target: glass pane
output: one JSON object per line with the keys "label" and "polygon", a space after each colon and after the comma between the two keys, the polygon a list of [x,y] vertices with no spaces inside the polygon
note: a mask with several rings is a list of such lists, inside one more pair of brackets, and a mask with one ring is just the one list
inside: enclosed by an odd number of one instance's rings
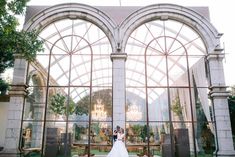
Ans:
{"label": "glass pane", "polygon": [[111,145],[112,143],[113,138],[112,137],[112,123],[110,122],[93,122],[91,125],[91,130],[90,134],[91,142],[93,145],[99,144],[100,145]]}
{"label": "glass pane", "polygon": [[69,121],[87,121],[89,120],[90,96],[90,92],[89,88],[81,87],[70,87],[70,101],[69,105],[67,109],[68,109],[68,117]]}
{"label": "glass pane", "polygon": [[[43,152],[45,157],[49,157],[53,156],[56,157],[64,156],[65,145],[64,136],[66,132],[66,123],[64,122],[47,122],[46,125],[45,132],[44,136],[45,140],[44,146],[45,144],[44,150]],[[67,150],[70,152],[70,151],[68,148]]]}
{"label": "glass pane", "polygon": [[72,141],[72,153],[70,154],[75,155],[82,156],[88,153],[88,148],[89,148],[88,144],[89,136],[88,132],[89,127],[89,123],[87,122],[72,122],[74,123],[69,123],[69,127],[68,129],[70,133],[71,131]]}
{"label": "glass pane", "polygon": [[207,88],[209,86],[208,77],[208,67],[206,65],[204,57],[189,57],[190,74],[191,80],[192,80],[192,84],[193,84],[197,87],[203,87]]}
{"label": "glass pane", "polygon": [[59,86],[68,85],[69,77],[69,71],[70,57],[67,55],[53,55],[51,60],[50,67],[50,85],[55,85]]}
{"label": "glass pane", "polygon": [[102,121],[100,122],[111,121],[112,119],[112,89],[96,88],[94,86],[92,95],[91,110],[91,120],[94,121]]}
{"label": "glass pane", "polygon": [[149,120],[150,121],[169,121],[169,113],[168,98],[167,89],[165,88],[148,88],[148,99],[149,105],[148,103],[148,108],[149,114],[148,112]]}
{"label": "glass pane", "polygon": [[143,88],[127,88],[126,95],[126,120],[129,121],[145,121],[146,119],[147,114],[146,109],[146,102],[145,97],[146,97],[145,93],[145,89]]}
{"label": "glass pane", "polygon": [[41,121],[34,121],[30,120],[32,121],[23,121],[22,129],[22,133],[21,146],[23,149],[33,148],[37,149],[37,154],[40,154],[41,146],[42,142],[43,130],[43,122]]}
{"label": "glass pane", "polygon": [[72,56],[71,69],[71,77],[70,84],[72,85],[76,85],[89,86],[91,82],[90,77],[91,79],[91,64],[92,66],[91,56],[89,55],[74,55]]}
{"label": "glass pane", "polygon": [[174,129],[174,136],[175,148],[175,152],[177,156],[194,156],[195,154],[194,146],[194,142],[196,142],[194,137],[192,127],[192,123],[188,122],[189,123],[184,123],[181,125],[185,127],[174,127],[179,125],[175,123],[173,123]]}
{"label": "glass pane", "polygon": [[172,86],[189,86],[188,79],[188,75],[187,62],[186,57],[182,56],[169,56],[168,59],[168,67],[169,85]]}
{"label": "glass pane", "polygon": [[149,56],[146,56],[147,62],[146,64],[147,68],[147,85],[150,86],[166,86],[167,84],[166,66],[166,61],[165,56],[160,56],[156,55],[146,54]]}
{"label": "glass pane", "polygon": [[72,133],[73,131],[73,140],[74,144],[87,144],[88,142],[88,126],[89,126],[88,122],[76,122],[72,123],[68,123],[71,125],[69,125],[69,129]]}
{"label": "glass pane", "polygon": [[45,87],[37,86],[29,86],[28,90],[28,94],[25,100],[24,115],[23,119],[26,120],[36,120],[40,121],[44,119],[45,105],[45,97],[46,89]]}
{"label": "glass pane", "polygon": [[126,143],[128,146],[131,145],[147,145],[147,127],[146,122],[130,122],[126,123]]}
{"label": "glass pane", "polygon": [[204,90],[205,92],[204,88],[198,88],[193,91],[195,91],[194,96],[195,94],[195,103],[196,119],[197,123],[195,123],[195,135],[197,140],[198,149],[197,151],[199,155],[213,156],[213,153],[215,149],[215,136],[214,138],[215,130],[214,125],[212,121],[212,117],[211,105],[206,93],[205,96],[203,92]]}
{"label": "glass pane", "polygon": [[[195,106],[195,103],[192,101],[191,103],[190,93],[188,92],[190,92],[188,88],[170,88],[170,92],[171,106],[171,113],[172,121],[181,122],[183,122],[182,123],[186,121],[190,121],[192,120],[191,109],[192,106]],[[182,124],[181,123],[177,123],[178,126],[173,126],[176,127],[185,127],[180,125]]]}
{"label": "glass pane", "polygon": [[62,121],[62,122],[66,120],[66,106],[68,102],[68,88],[49,88],[48,100],[47,109],[47,120],[49,120]]}
{"label": "glass pane", "polygon": [[167,156],[171,155],[171,151],[170,128],[170,124],[166,122],[150,122],[149,125],[149,135],[150,155]]}
{"label": "glass pane", "polygon": [[92,81],[92,85],[96,87],[104,87],[111,86],[112,84],[112,62],[110,60],[110,56],[104,55],[96,55],[94,56],[93,57],[93,66]]}
{"label": "glass pane", "polygon": [[144,87],[145,85],[145,67],[144,56],[128,56],[126,63],[126,86],[129,87]]}
{"label": "glass pane", "polygon": [[42,59],[46,62],[43,62],[43,64],[38,63],[35,65],[36,64],[31,64],[29,65],[29,69],[27,79],[27,84],[30,86],[46,86],[47,82],[48,73],[46,72],[48,72],[49,56],[47,55],[38,55],[37,57]]}

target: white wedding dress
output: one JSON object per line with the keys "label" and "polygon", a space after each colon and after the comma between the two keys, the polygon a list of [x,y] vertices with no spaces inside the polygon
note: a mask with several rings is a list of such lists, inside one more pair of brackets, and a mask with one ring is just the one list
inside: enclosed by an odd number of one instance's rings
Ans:
{"label": "white wedding dress", "polygon": [[107,156],[108,157],[129,157],[128,154],[127,150],[123,141],[121,140],[124,138],[125,134],[122,134],[118,133],[117,135],[117,139],[115,143],[114,141],[114,144],[111,150]]}

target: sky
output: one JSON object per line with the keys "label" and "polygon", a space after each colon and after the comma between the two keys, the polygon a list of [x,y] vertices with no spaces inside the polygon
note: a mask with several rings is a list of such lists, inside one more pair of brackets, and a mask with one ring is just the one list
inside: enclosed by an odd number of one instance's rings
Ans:
{"label": "sky", "polygon": [[226,53],[224,61],[223,59],[225,76],[226,85],[229,86],[235,85],[235,69],[234,71],[235,63],[235,52],[233,52],[233,48],[235,31],[234,25],[231,23],[235,23],[233,21],[235,13],[234,5],[232,0],[224,1],[226,0],[31,0],[27,5],[53,5],[63,3],[80,3],[95,6],[145,6],[153,4],[164,3],[168,3],[180,5],[185,6],[208,6],[210,13],[210,21],[218,31],[219,33],[223,33],[221,40],[221,47],[224,48],[223,53]]}

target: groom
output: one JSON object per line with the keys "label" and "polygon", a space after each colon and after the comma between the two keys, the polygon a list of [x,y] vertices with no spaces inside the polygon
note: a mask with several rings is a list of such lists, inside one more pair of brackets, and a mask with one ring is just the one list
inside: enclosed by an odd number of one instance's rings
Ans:
{"label": "groom", "polygon": [[114,143],[117,139],[117,134],[120,130],[120,126],[116,126],[116,130],[114,130],[113,137]]}

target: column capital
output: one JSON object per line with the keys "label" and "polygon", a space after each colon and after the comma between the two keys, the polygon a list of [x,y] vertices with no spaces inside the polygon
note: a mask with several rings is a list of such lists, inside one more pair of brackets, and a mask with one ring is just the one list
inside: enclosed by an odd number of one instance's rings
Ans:
{"label": "column capital", "polygon": [[212,91],[209,92],[209,96],[213,98],[218,98],[221,97],[219,98],[224,97],[225,98],[230,96],[230,92],[228,91],[226,91],[227,86],[221,86],[223,85],[219,86],[211,86],[208,88]]}
{"label": "column capital", "polygon": [[17,53],[12,55],[15,57],[13,58],[18,59],[24,59],[22,54]]}
{"label": "column capital", "polygon": [[112,61],[116,59],[123,60],[125,60],[126,62],[127,57],[127,53],[111,53],[110,57]]}
{"label": "column capital", "polygon": [[10,97],[11,96],[14,96],[23,97],[27,95],[27,87],[29,87],[25,84],[21,85],[13,85],[9,92]]}
{"label": "column capital", "polygon": [[225,56],[225,54],[221,52],[225,50],[221,48],[216,48],[215,47],[214,52],[208,54],[207,56],[207,60],[222,60]]}

